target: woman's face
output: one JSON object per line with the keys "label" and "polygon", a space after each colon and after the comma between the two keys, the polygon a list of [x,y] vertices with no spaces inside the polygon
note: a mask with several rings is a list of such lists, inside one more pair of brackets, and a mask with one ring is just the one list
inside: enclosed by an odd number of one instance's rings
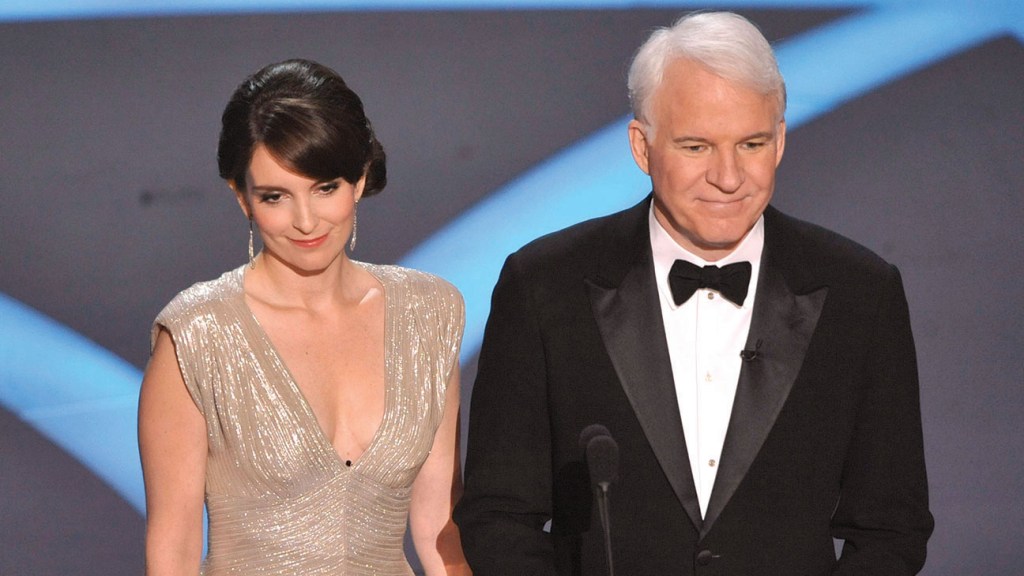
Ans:
{"label": "woman's face", "polygon": [[280,262],[300,273],[309,274],[323,271],[344,257],[344,248],[351,234],[356,202],[362,194],[365,177],[353,185],[340,178],[329,181],[316,181],[289,171],[278,163],[262,143],[255,148],[246,176],[245,191],[235,191],[241,208],[257,225],[264,245],[263,257]]}

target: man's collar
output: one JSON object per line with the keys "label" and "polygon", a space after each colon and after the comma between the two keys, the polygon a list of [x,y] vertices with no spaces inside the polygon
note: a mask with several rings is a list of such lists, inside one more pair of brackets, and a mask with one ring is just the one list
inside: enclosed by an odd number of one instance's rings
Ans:
{"label": "man's collar", "polygon": [[751,229],[732,252],[715,262],[709,262],[679,245],[670,235],[656,218],[652,201],[649,208],[649,222],[650,240],[654,262],[657,268],[669,269],[676,259],[682,259],[700,266],[711,264],[722,266],[735,262],[748,261],[755,265],[760,262],[764,244],[764,215],[760,216]]}

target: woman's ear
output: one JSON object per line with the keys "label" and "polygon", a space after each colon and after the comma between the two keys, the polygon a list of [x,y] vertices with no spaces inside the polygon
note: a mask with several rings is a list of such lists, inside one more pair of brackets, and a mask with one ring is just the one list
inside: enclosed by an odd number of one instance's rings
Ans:
{"label": "woman's ear", "polygon": [[247,219],[252,220],[252,215],[251,208],[244,190],[240,190],[234,182],[230,181],[229,180],[228,185],[235,194],[236,200]]}
{"label": "woman's ear", "polygon": [[368,172],[364,172],[363,176],[360,179],[355,185],[354,190],[354,199],[357,203],[361,199],[365,186]]}

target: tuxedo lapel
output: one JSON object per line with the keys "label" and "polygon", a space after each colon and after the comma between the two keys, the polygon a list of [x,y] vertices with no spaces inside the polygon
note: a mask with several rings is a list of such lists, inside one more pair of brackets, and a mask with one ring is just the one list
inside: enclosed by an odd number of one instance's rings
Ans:
{"label": "tuxedo lapel", "polygon": [[746,349],[758,351],[755,358],[743,361],[732,411],[718,471],[701,532],[701,538],[707,534],[745,476],[776,420],[800,370],[828,291],[826,287],[817,286],[795,293],[789,286],[802,284],[790,263],[799,261],[799,256],[791,253],[790,247],[782,248],[774,239],[775,227],[769,225],[772,221],[767,212],[765,245],[753,314]]}
{"label": "tuxedo lapel", "polygon": [[[641,425],[646,438],[683,507],[696,527],[701,527],[701,516],[680,417],[655,281],[646,222],[647,202],[643,202],[643,226],[638,226],[627,242],[635,245],[634,258],[622,275],[623,263],[609,263],[606,269],[620,271],[611,275],[585,280],[595,318],[608,354],[621,384]],[[608,278],[622,277],[620,283],[608,282]]]}

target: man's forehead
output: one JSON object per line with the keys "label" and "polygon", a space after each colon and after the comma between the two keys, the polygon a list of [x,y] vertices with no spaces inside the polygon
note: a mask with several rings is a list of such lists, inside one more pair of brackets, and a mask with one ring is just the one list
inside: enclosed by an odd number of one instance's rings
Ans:
{"label": "man's forehead", "polygon": [[698,104],[716,99],[721,101],[738,100],[737,105],[747,107],[756,104],[759,109],[762,103],[770,104],[772,123],[782,119],[778,94],[763,89],[750,83],[718,73],[705,65],[685,57],[676,57],[667,63],[661,81],[652,94],[654,109],[666,106],[678,107],[693,103]]}
{"label": "man's forehead", "polygon": [[650,123],[669,128],[674,133],[681,132],[715,132],[719,131],[751,133],[764,132],[774,132],[782,119],[775,98],[760,96],[755,98],[724,100],[693,98],[692,95],[685,97],[677,97],[671,93],[666,93],[663,100],[659,102],[653,107]]}

